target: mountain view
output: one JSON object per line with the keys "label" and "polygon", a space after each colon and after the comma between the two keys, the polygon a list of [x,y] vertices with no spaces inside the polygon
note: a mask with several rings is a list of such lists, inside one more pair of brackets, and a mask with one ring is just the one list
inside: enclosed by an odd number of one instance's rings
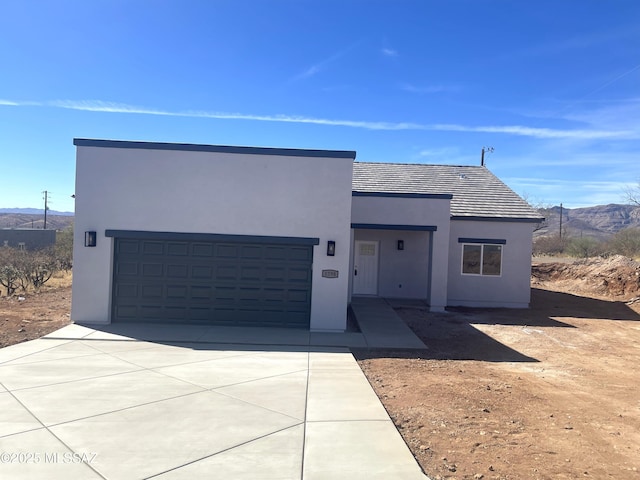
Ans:
{"label": "mountain view", "polygon": [[[546,219],[542,227],[535,234],[536,236],[549,235],[560,232],[560,213],[562,209],[562,229],[564,235],[573,236],[587,236],[604,239],[625,228],[632,227],[640,227],[640,206],[632,205],[611,204],[590,207],[570,209],[556,206],[539,210]],[[12,209],[0,208],[0,228],[44,228],[44,216],[42,210],[32,209]],[[73,223],[74,215],[70,212],[59,212],[49,210],[47,217],[47,228],[60,230],[65,228]]]}
{"label": "mountain view", "polygon": [[634,205],[610,204],[581,208],[569,209],[556,206],[540,210],[546,220],[542,228],[536,232],[536,236],[559,234],[561,215],[562,210],[562,227],[563,235],[574,236],[587,236],[601,239],[605,239],[623,229],[630,227],[640,227],[640,206]]}
{"label": "mountain view", "polygon": [[[29,228],[42,229],[44,226],[44,215],[42,211],[36,214],[28,213],[7,213],[8,210],[28,210],[26,209],[0,209],[0,228]],[[47,229],[62,230],[73,224],[74,216],[66,213],[60,214],[59,212],[49,211],[47,215]]]}

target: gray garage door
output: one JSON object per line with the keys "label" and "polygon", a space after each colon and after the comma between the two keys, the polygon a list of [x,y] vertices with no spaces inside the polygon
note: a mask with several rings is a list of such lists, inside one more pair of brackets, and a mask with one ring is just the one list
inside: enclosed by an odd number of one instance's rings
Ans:
{"label": "gray garage door", "polygon": [[176,322],[221,325],[247,325],[309,328],[311,292],[311,274],[313,245],[307,244],[268,243],[268,239],[257,243],[244,241],[209,241],[151,238],[114,238],[113,322]]}

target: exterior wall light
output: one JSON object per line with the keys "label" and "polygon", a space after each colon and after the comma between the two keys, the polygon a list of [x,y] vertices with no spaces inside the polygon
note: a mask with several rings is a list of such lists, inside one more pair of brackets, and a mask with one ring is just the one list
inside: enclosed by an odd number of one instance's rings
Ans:
{"label": "exterior wall light", "polygon": [[397,250],[404,250],[404,241],[402,240],[398,240],[397,243]]}
{"label": "exterior wall light", "polygon": [[85,235],[84,246],[87,247],[95,247],[97,243],[97,235],[95,231],[85,231]]}
{"label": "exterior wall light", "polygon": [[335,241],[328,241],[327,246],[327,256],[335,256]]}

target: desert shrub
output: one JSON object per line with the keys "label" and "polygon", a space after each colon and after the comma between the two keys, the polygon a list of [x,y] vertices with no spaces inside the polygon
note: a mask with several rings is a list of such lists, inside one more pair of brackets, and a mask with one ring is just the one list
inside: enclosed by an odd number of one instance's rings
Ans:
{"label": "desert shrub", "polygon": [[56,241],[54,249],[55,255],[60,268],[65,271],[69,271],[72,267],[73,251],[73,234],[74,236],[73,224],[65,229],[57,233],[56,237]]}
{"label": "desert shrub", "polygon": [[34,251],[27,251],[3,246],[0,250],[0,285],[6,289],[7,295],[12,295],[18,289],[25,291],[30,287],[38,290],[52,277],[54,273],[60,269],[59,264],[53,249],[49,249]]}
{"label": "desert shrub", "polygon": [[613,253],[630,257],[635,257],[640,256],[640,228],[635,227],[633,228],[627,228],[619,231],[610,239],[607,245],[608,250]]}
{"label": "desert shrub", "polygon": [[605,250],[605,244],[602,242],[592,237],[579,237],[570,239],[565,251],[570,256],[581,258],[587,258],[601,255]]}
{"label": "desert shrub", "polygon": [[[55,272],[59,270],[59,265],[54,248],[25,252],[22,265],[22,277],[26,284],[31,285],[37,290],[49,280]],[[22,286],[26,290],[26,285]]]}
{"label": "desert shrub", "polygon": [[541,236],[534,239],[533,246],[533,255],[537,256],[546,255],[555,255],[562,254],[567,246],[568,241],[565,237],[561,237],[558,235],[550,235],[546,236]]}
{"label": "desert shrub", "polygon": [[20,270],[13,265],[9,264],[0,265],[0,285],[6,288],[6,292],[7,296],[12,295],[16,290],[20,284],[21,274]]}
{"label": "desert shrub", "polygon": [[23,273],[22,266],[23,252],[17,249],[8,247],[2,247],[0,250],[0,283],[6,290],[7,296],[12,295],[17,289],[23,285]]}

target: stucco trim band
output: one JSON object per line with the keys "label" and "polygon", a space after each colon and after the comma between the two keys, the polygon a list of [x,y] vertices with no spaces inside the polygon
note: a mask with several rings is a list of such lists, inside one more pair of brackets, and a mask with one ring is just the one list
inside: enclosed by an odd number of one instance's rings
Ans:
{"label": "stucco trim band", "polygon": [[236,242],[266,244],[307,245],[319,245],[319,238],[309,237],[291,237],[269,236],[245,235],[214,234],[208,233],[157,232],[155,231],[143,231],[121,230],[108,229],[104,232],[106,237],[167,240],[186,241]]}
{"label": "stucco trim band", "polygon": [[431,231],[429,232],[437,231],[437,226],[417,225],[404,225],[382,224],[372,224],[356,223],[352,223],[350,228],[357,229],[382,230],[393,230],[416,231]]}
{"label": "stucco trim band", "polygon": [[76,138],[72,141],[75,146],[90,147],[116,148],[133,149],[187,151],[243,154],[262,155],[292,156],[305,157],[344,158],[355,159],[356,155],[356,151],[302,149],[261,147],[237,146],[211,145],[176,143],[133,141],[107,140]]}

